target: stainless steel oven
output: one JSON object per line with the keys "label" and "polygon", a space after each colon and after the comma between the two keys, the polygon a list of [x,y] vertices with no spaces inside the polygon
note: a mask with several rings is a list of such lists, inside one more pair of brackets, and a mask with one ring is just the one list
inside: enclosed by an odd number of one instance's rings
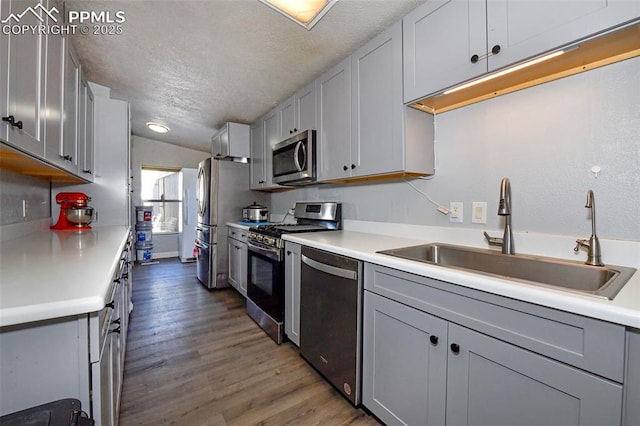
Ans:
{"label": "stainless steel oven", "polygon": [[248,242],[248,270],[247,293],[247,312],[279,345],[283,340],[284,302],[284,265],[281,248],[275,247],[267,247],[255,242]]}
{"label": "stainless steel oven", "polygon": [[309,184],[315,182],[317,177],[316,172],[316,134],[315,130],[306,130],[284,141],[277,144],[273,147],[272,161],[273,169],[273,182],[280,184],[293,185],[298,185]]}
{"label": "stainless steel oven", "polygon": [[323,231],[340,229],[341,223],[341,204],[334,202],[310,202],[308,203],[296,203],[294,216],[298,222],[294,224],[277,224],[263,225],[250,228],[247,238],[248,252],[247,285],[247,313],[255,321],[279,344],[284,340],[284,242],[281,237],[284,233],[293,233]]}

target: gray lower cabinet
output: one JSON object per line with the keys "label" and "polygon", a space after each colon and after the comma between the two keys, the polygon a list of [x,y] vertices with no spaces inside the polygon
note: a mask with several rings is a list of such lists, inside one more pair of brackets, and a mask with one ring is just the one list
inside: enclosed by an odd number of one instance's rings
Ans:
{"label": "gray lower cabinet", "polygon": [[455,324],[449,324],[449,353],[447,367],[447,410],[446,423],[452,425],[581,425],[620,425],[621,418],[622,385],[602,378]]}
{"label": "gray lower cabinet", "polygon": [[247,278],[248,262],[247,231],[235,227],[227,226],[228,268],[228,283],[240,293],[243,297],[247,297]]}
{"label": "gray lower cabinet", "polygon": [[301,254],[301,245],[296,243],[285,242],[285,316],[284,321],[285,333],[290,341],[299,347],[300,331],[300,308]]}
{"label": "gray lower cabinet", "polygon": [[447,325],[446,321],[365,290],[364,301],[363,390],[363,404],[385,423],[389,425],[399,424],[414,425],[441,425],[445,424],[447,341]]}
{"label": "gray lower cabinet", "polygon": [[[625,332],[624,327],[501,297],[376,265],[365,264],[365,276],[363,354],[363,404],[387,424],[430,425],[622,425],[623,383],[634,378],[628,371],[634,367],[627,361],[627,374],[623,373],[625,360]],[[627,418],[637,415],[628,400],[634,396],[626,392]]]}

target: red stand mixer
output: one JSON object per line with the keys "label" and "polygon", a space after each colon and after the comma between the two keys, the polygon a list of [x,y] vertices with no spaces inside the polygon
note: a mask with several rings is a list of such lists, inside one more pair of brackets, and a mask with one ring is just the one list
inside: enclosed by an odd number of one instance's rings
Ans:
{"label": "red stand mixer", "polygon": [[95,212],[93,208],[88,206],[88,203],[92,198],[81,192],[61,192],[56,195],[56,201],[60,206],[60,212],[58,220],[55,225],[50,226],[51,229],[62,230],[74,230],[78,231],[92,229],[89,225],[93,220]]}

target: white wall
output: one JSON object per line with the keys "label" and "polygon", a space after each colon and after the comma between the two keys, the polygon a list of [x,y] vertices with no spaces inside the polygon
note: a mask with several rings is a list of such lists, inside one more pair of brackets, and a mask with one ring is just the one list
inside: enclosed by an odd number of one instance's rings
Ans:
{"label": "white wall", "polygon": [[[480,239],[484,230],[499,230],[504,221],[496,215],[500,181],[503,176],[510,177],[512,189],[512,220],[514,231],[560,234],[588,237],[591,230],[588,210],[584,208],[587,190],[592,188],[595,194],[598,236],[606,238],[640,241],[640,57],[441,114],[436,117],[436,173],[432,180],[413,180],[414,185],[438,202],[447,206],[452,201],[464,201],[464,223],[454,223],[436,211],[435,207],[404,182],[342,186],[330,185],[308,187],[272,195],[272,213],[284,213],[295,201],[314,200],[336,200],[343,202],[343,215],[346,219],[461,227],[478,229]],[[471,224],[471,205],[472,201],[486,201],[488,205],[487,225]],[[591,172],[595,164],[603,169],[596,179]]]}
{"label": "white wall", "polygon": [[[141,205],[140,192],[140,173],[142,166],[146,166],[180,168],[197,168],[199,162],[211,156],[211,152],[204,152],[177,146],[154,140],[133,135],[132,140],[131,164],[133,176],[133,196],[132,201],[134,205]],[[154,234],[153,239],[153,248],[154,254],[173,253],[178,256],[178,234],[174,234],[162,235]],[[134,224],[137,218],[133,217],[131,223]]]}

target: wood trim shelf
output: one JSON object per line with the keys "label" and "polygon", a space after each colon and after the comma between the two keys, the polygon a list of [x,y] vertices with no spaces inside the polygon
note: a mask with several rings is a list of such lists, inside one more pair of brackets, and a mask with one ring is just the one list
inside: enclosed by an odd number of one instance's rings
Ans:
{"label": "wood trim shelf", "polygon": [[8,146],[0,142],[0,168],[24,175],[40,178],[58,183],[89,183],[89,182],[64,170]]}

